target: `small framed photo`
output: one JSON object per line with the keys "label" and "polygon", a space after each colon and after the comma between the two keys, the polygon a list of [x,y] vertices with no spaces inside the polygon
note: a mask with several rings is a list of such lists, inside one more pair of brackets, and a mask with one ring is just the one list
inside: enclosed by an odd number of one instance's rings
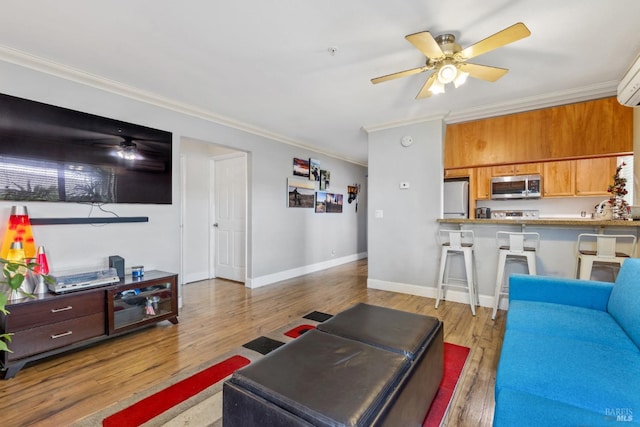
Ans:
{"label": "small framed photo", "polygon": [[309,160],[305,159],[295,158],[293,160],[293,174],[294,176],[298,176],[306,178],[309,178]]}
{"label": "small framed photo", "polygon": [[296,179],[294,178],[288,178],[288,207],[293,208],[314,208],[314,183],[307,180]]}
{"label": "small framed photo", "polygon": [[320,170],[320,174],[319,187],[320,190],[327,190],[329,187],[330,176],[330,172],[326,170]]}
{"label": "small framed photo", "polygon": [[309,159],[309,179],[313,181],[320,181],[320,162],[317,160],[313,159]]}
{"label": "small framed photo", "polygon": [[327,213],[343,213],[343,195],[334,193],[326,193],[325,209]]}

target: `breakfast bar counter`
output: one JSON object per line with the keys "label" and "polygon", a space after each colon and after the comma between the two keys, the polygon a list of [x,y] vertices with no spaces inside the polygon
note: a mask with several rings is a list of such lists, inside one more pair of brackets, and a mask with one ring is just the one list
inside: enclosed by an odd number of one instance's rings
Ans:
{"label": "breakfast bar counter", "polygon": [[438,222],[450,224],[485,224],[483,225],[496,224],[530,226],[538,227],[546,225],[553,226],[567,226],[590,227],[598,228],[607,227],[640,227],[640,221],[613,220],[609,220],[585,218],[541,218],[537,219],[438,219]]}
{"label": "breakfast bar counter", "polygon": [[[481,306],[492,306],[494,290],[497,276],[498,254],[496,235],[498,231],[525,232],[537,232],[540,236],[540,245],[536,255],[536,266],[538,275],[566,277],[576,277],[577,263],[576,253],[578,236],[584,233],[620,234],[640,236],[640,221],[608,220],[585,218],[548,218],[513,219],[437,219],[441,230],[473,230],[475,238],[475,246],[474,255],[476,260],[478,292]],[[465,278],[463,263],[456,259],[452,259],[450,277]],[[610,269],[594,269],[593,280],[613,281],[612,274]],[[507,275],[513,273],[527,273],[526,264],[513,262],[508,265]]]}

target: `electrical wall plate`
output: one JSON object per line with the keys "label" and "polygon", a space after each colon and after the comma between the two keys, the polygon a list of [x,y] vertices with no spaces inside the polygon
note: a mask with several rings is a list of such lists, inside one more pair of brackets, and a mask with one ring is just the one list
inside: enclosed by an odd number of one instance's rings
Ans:
{"label": "electrical wall plate", "polygon": [[404,147],[408,147],[413,143],[413,139],[411,136],[407,135],[401,138],[401,145]]}

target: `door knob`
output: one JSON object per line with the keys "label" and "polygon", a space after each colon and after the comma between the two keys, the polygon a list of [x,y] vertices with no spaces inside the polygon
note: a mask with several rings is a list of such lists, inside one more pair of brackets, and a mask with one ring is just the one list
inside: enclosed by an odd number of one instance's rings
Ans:
{"label": "door knob", "polygon": [[218,223],[214,223],[213,226],[214,227],[218,228],[216,227],[218,227]]}

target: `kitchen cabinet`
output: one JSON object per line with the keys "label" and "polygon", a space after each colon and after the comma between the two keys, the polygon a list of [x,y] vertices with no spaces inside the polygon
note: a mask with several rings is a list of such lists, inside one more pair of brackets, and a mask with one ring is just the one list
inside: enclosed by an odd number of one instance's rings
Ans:
{"label": "kitchen cabinet", "polygon": [[600,99],[466,122],[448,124],[446,128],[444,148],[444,169],[507,164],[512,164],[628,154],[633,152],[633,109],[620,105],[614,97]]}
{"label": "kitchen cabinet", "polygon": [[559,161],[547,162],[542,164],[542,177],[543,197],[561,197],[574,196],[576,192],[576,184],[575,167],[576,161],[572,160]]}
{"label": "kitchen cabinet", "polygon": [[448,169],[444,171],[444,178],[466,178],[470,177],[473,169],[469,168],[459,168],[455,169]]}
{"label": "kitchen cabinet", "polygon": [[599,158],[593,158],[576,160],[575,167],[575,174],[576,188],[575,195],[580,196],[610,196],[607,190],[609,185],[613,183],[613,179],[617,165],[617,157],[601,157]]}
{"label": "kitchen cabinet", "polygon": [[548,162],[543,163],[543,197],[552,197],[593,196],[609,196],[608,187],[613,181],[613,177],[617,166],[617,157],[606,157]]}
{"label": "kitchen cabinet", "polygon": [[520,175],[537,174],[541,173],[541,163],[526,163],[524,164],[498,165],[492,167],[492,176],[505,176]]}
{"label": "kitchen cabinet", "polygon": [[476,199],[490,199],[491,195],[490,186],[492,174],[492,167],[479,167],[475,169],[473,184],[474,189],[471,194],[474,194]]}

